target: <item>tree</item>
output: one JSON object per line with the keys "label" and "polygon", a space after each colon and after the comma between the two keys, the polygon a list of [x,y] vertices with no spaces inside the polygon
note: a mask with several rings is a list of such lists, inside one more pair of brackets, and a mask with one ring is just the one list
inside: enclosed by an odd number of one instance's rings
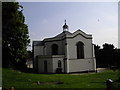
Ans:
{"label": "tree", "polygon": [[96,60],[97,68],[99,66],[100,62],[101,61],[99,55],[100,57],[100,50],[101,50],[99,45],[95,45],[94,43],[94,47]]}
{"label": "tree", "polygon": [[105,43],[104,45],[103,43],[103,49],[108,50],[113,50],[114,49],[114,45],[113,44],[109,44]]}
{"label": "tree", "polygon": [[113,44],[109,44],[105,43],[104,45],[103,43],[103,51],[104,57],[103,55],[104,59],[104,62],[109,65],[114,65],[115,63],[115,57],[114,52],[115,54],[114,45]]}
{"label": "tree", "polygon": [[101,50],[100,46],[96,45],[95,46],[95,54],[97,65],[97,67],[102,67],[115,66],[119,66],[120,61],[119,58],[120,56],[119,49],[115,49],[113,44],[111,44],[106,43],[102,45],[104,46],[103,47]]}
{"label": "tree", "polygon": [[8,67],[13,68],[21,69],[25,68],[26,58],[27,51],[27,47],[30,41],[29,39],[28,32],[28,27],[25,23],[24,25],[25,19],[25,17],[23,15],[22,10],[23,12],[23,7],[17,2],[3,2],[2,5],[2,31],[3,29],[2,34],[2,53],[3,57],[2,55],[3,61],[1,62],[3,62],[2,66],[4,67]]}
{"label": "tree", "polygon": [[33,58],[33,52],[29,50],[27,52],[27,56],[28,60],[29,58]]}

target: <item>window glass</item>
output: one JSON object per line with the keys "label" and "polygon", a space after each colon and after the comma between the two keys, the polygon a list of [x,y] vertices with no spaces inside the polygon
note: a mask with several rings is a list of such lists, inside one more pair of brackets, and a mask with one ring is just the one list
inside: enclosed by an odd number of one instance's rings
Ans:
{"label": "window glass", "polygon": [[52,55],[58,55],[58,45],[57,44],[53,44],[52,47]]}
{"label": "window glass", "polygon": [[78,42],[77,45],[77,59],[83,59],[84,57],[84,44],[82,42]]}

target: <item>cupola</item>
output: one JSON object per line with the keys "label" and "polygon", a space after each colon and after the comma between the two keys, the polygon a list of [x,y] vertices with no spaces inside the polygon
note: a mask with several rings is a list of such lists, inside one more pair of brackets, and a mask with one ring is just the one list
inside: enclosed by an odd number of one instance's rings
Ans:
{"label": "cupola", "polygon": [[63,26],[63,31],[68,31],[69,28],[67,24],[66,25],[66,21],[65,19],[65,24]]}

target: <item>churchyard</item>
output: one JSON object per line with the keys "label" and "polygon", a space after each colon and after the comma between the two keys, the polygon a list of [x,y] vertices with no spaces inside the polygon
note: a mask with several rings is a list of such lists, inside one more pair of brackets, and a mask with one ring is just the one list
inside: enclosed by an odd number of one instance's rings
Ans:
{"label": "churchyard", "polygon": [[[4,69],[3,67],[2,79],[3,83],[2,81],[2,86],[3,88],[7,88],[8,89],[12,87],[15,88],[106,88],[106,80],[108,79],[112,79],[114,81],[118,80],[118,78],[120,74],[120,72],[119,71],[105,70],[104,72],[96,73],[91,73],[75,74],[40,74],[24,73],[22,72],[9,69]],[[120,86],[120,84],[118,83],[113,85],[116,87]]]}

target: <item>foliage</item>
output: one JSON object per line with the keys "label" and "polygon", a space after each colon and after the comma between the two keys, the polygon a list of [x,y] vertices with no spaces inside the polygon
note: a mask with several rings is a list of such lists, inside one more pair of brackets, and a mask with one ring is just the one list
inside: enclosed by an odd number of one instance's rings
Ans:
{"label": "foliage", "polygon": [[27,53],[27,57],[28,59],[33,58],[33,52],[28,50]]}
{"label": "foliage", "polygon": [[95,55],[98,68],[99,67],[104,67],[115,66],[119,67],[120,63],[120,61],[118,57],[120,57],[120,53],[119,51],[118,53],[119,49],[115,49],[113,44],[109,44],[105,43],[104,45],[103,43],[103,47],[101,50],[100,46],[96,45],[95,46]]}
{"label": "foliage", "polygon": [[29,38],[28,33],[28,27],[25,23],[24,25],[25,19],[22,12],[23,11],[23,7],[17,2],[3,2],[2,5],[2,31],[3,29],[2,36],[3,36],[2,39],[2,49],[3,53],[2,51],[3,57],[2,55],[3,61],[3,67],[7,67],[20,69],[24,69],[25,67],[26,58],[27,50],[26,48],[30,41],[28,38]]}
{"label": "foliage", "polygon": [[106,84],[105,81],[110,78],[111,79],[114,81],[118,79],[118,71],[115,72],[110,70],[106,70],[105,72],[98,73],[84,74],[76,75],[72,74],[74,75],[68,74],[37,74],[23,73],[18,71],[7,69],[3,69],[3,83],[2,83],[4,88],[8,88],[12,87],[19,88],[106,88]]}

